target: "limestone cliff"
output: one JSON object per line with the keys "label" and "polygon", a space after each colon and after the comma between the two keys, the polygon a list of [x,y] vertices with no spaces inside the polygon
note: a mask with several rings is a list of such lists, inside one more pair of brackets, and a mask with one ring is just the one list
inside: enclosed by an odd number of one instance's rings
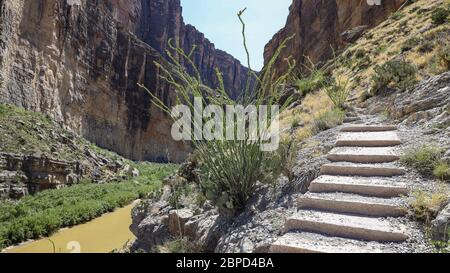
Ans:
{"label": "limestone cliff", "polygon": [[187,148],[184,144],[172,141],[170,134],[170,119],[151,104],[149,95],[137,87],[137,83],[142,83],[158,94],[166,103],[171,104],[171,90],[159,77],[153,61],[163,61],[168,38],[178,38],[185,49],[196,43],[199,47],[194,56],[206,83],[215,84],[213,69],[218,66],[224,75],[226,85],[234,97],[238,94],[247,70],[230,55],[218,50],[199,32],[192,27],[184,24],[179,0],[115,0],[99,1],[77,0],[0,0],[0,103],[8,103],[48,114],[72,130],[102,147],[110,149],[131,159],[159,161],[169,160],[179,162],[186,158]]}
{"label": "limestone cliff", "polygon": [[237,98],[241,92],[242,88],[246,83],[248,73],[248,69],[232,56],[223,51],[215,49],[214,44],[210,42],[207,38],[192,25],[186,25],[183,20],[180,0],[147,0],[142,2],[140,13],[141,15],[135,26],[138,37],[157,50],[164,55],[168,47],[167,41],[171,38],[178,42],[180,47],[189,53],[194,45],[198,48],[193,55],[194,61],[199,69],[204,82],[212,86],[216,86],[218,82],[213,70],[214,67],[218,67],[223,74],[225,87],[233,98]]}
{"label": "limestone cliff", "polygon": [[347,31],[357,28],[372,27],[382,22],[393,12],[399,9],[406,0],[385,0],[381,1],[381,5],[369,5],[367,0],[328,0],[324,1],[308,0],[294,0],[290,8],[290,13],[287,20],[286,26],[276,34],[270,42],[266,45],[264,54],[266,62],[270,59],[277,47],[288,37],[295,34],[295,38],[288,43],[288,48],[284,50],[279,60],[275,65],[276,69],[281,73],[287,69],[287,65],[283,60],[289,56],[293,56],[299,65],[305,63],[305,57],[309,57],[315,63],[328,60],[333,56],[331,48],[338,49],[345,45],[346,42],[342,34]]}

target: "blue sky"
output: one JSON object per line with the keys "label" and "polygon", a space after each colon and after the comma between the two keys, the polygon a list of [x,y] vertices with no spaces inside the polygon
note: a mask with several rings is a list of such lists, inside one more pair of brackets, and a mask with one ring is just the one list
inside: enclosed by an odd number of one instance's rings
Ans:
{"label": "blue sky", "polygon": [[239,10],[247,7],[244,17],[247,27],[247,34],[248,44],[251,55],[251,65],[253,70],[260,70],[263,65],[263,57],[264,47],[277,31],[285,25],[289,10],[292,0],[181,0],[183,8],[183,15],[185,22],[193,25],[205,35],[218,48],[226,51],[238,59],[244,64],[247,64],[245,52],[242,44],[241,25],[236,15]]}

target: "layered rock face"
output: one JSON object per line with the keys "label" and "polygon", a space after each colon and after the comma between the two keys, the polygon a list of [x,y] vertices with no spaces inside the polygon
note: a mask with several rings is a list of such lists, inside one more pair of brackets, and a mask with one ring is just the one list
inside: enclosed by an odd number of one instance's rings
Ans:
{"label": "layered rock face", "polygon": [[[265,60],[268,61],[275,51],[284,40],[295,33],[295,37],[288,43],[286,48],[275,65],[279,73],[285,72],[287,68],[287,63],[283,60],[290,55],[296,60],[298,64],[304,64],[307,56],[315,63],[328,60],[334,56],[331,48],[338,49],[346,45],[346,37],[352,29],[361,30],[375,26],[383,21],[392,13],[398,10],[406,0],[385,0],[381,1],[381,5],[368,5],[369,1],[361,0],[329,0],[325,1],[309,0],[294,0],[290,8],[290,13],[287,20],[286,26],[276,34],[270,42],[265,46]],[[346,32],[346,35],[341,35]]]}
{"label": "layered rock face", "polygon": [[184,49],[194,44],[199,45],[194,56],[206,83],[215,84],[214,69],[217,65],[224,75],[226,85],[233,97],[239,93],[246,70],[231,56],[216,49],[201,33],[183,23],[179,0],[117,0],[99,1],[77,0],[0,0],[0,103],[8,103],[48,114],[72,130],[100,146],[114,151],[126,157],[136,160],[167,161],[181,162],[186,158],[189,149],[185,144],[173,141],[170,134],[171,122],[167,116],[151,105],[150,95],[138,87],[136,83],[142,83],[155,93],[168,105],[173,104],[173,90],[159,78],[154,62],[164,62],[164,51],[170,38],[179,39]]}
{"label": "layered rock face", "polygon": [[0,198],[12,198],[17,199],[29,193],[33,194],[46,189],[54,189],[78,183],[83,174],[81,164],[69,162],[53,160],[48,158],[30,155],[28,156],[23,156],[12,154],[0,153]]}
{"label": "layered rock face", "polygon": [[[240,94],[247,81],[248,69],[232,56],[223,51],[215,49],[214,44],[210,42],[207,38],[192,25],[186,25],[183,20],[180,0],[143,0],[141,8],[141,15],[136,30],[137,36],[164,55],[168,47],[168,40],[172,38],[185,52],[190,52],[194,44],[196,47],[193,57],[194,61],[199,70],[202,77],[203,81],[211,86],[217,86],[218,82],[213,69],[217,66],[223,75],[225,88],[228,90],[231,97],[237,98]],[[192,70],[192,66],[186,65],[188,69]]]}

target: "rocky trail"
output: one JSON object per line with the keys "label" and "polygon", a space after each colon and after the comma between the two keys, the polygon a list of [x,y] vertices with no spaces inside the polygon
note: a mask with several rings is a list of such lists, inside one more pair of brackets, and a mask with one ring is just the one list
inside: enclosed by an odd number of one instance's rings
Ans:
{"label": "rocky trail", "polygon": [[414,241],[424,236],[417,224],[407,218],[407,213],[405,196],[409,194],[407,171],[396,163],[401,152],[399,147],[402,143],[397,126],[381,124],[377,118],[364,115],[362,110],[358,110],[356,114],[349,114],[345,121],[347,125],[342,128],[334,148],[326,157],[331,163],[324,164],[321,169],[321,175],[311,183],[308,193],[298,199],[298,212],[286,219],[284,228],[287,233],[270,246],[270,251],[276,253],[335,252],[396,252],[413,251]]}

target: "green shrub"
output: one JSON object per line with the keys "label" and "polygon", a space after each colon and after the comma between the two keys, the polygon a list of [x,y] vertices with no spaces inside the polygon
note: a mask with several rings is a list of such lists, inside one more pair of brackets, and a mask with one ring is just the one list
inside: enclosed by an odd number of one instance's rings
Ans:
{"label": "green shrub", "polygon": [[401,47],[401,52],[405,52],[409,51],[413,49],[420,44],[420,39],[413,37],[414,38],[409,38],[409,39],[405,41]]}
{"label": "green shrub", "polygon": [[379,94],[383,92],[388,88],[394,88],[403,91],[407,89],[417,83],[417,79],[416,77],[417,71],[416,67],[409,63],[405,61],[399,60],[392,60],[380,66],[378,64],[375,68],[375,73],[372,79],[373,83],[371,92],[374,94]]}
{"label": "green shrub", "polygon": [[446,46],[440,50],[439,54],[439,58],[444,66],[447,70],[450,70],[450,46],[446,45],[448,46]]}
{"label": "green shrub", "polygon": [[294,168],[297,162],[297,154],[299,146],[298,141],[294,138],[290,136],[281,140],[280,145],[280,149],[279,147],[278,152],[283,162],[281,171],[284,176],[288,178],[289,181],[293,181],[294,177]]}
{"label": "green shrub", "polygon": [[425,53],[433,51],[433,50],[435,46],[434,42],[430,40],[425,40],[427,41],[423,41],[418,48],[418,51],[421,53]]}
{"label": "green shrub", "polygon": [[348,57],[344,56],[336,57],[336,53],[332,48],[334,56],[334,61],[332,65],[333,72],[333,76],[329,79],[325,88],[326,93],[329,98],[338,109],[345,110],[345,104],[350,94],[350,80],[345,73],[341,68],[345,66],[345,64],[350,62]]}
{"label": "green shrub", "polygon": [[335,77],[325,89],[326,92],[328,96],[335,106],[339,109],[343,109],[345,108],[345,104],[350,94],[350,87],[349,83],[350,83],[349,79],[337,77]]}
{"label": "green shrub", "polygon": [[357,49],[354,53],[354,55],[353,56],[358,59],[364,58],[367,54],[367,52],[363,49]]}
{"label": "green shrub", "polygon": [[392,19],[397,21],[398,20],[399,20],[405,16],[405,14],[401,12],[398,11],[398,12],[393,13],[391,16]]}
{"label": "green shrub", "polygon": [[376,47],[375,50],[376,54],[380,54],[386,51],[387,49],[387,45],[380,45]]}
{"label": "green shrub", "polygon": [[447,22],[450,14],[450,10],[449,9],[438,7],[440,8],[435,9],[432,14],[432,20],[433,24],[437,25],[441,25]]}
{"label": "green shrub", "polygon": [[446,191],[440,189],[434,193],[430,193],[422,191],[418,191],[414,192],[410,200],[410,204],[412,208],[414,213],[414,217],[418,220],[423,222],[429,225],[433,219],[434,220],[439,212],[448,201],[448,196]]}
{"label": "green shrub", "polygon": [[296,88],[298,89],[300,93],[304,96],[323,87],[326,83],[326,77],[323,71],[321,70],[316,70],[311,72],[311,74],[303,78],[299,78],[295,83]]}
{"label": "green shrub", "polygon": [[157,246],[152,250],[156,253],[174,253],[178,254],[185,253],[200,253],[198,252],[202,250],[196,244],[192,242],[187,238],[181,237],[174,239],[164,243],[163,245]]}
{"label": "green shrub", "polygon": [[433,173],[435,177],[442,181],[446,181],[446,182],[450,181],[450,167],[448,163],[446,162],[441,162],[436,166],[435,167]]}
{"label": "green shrub", "polygon": [[345,115],[345,112],[337,108],[334,108],[334,109],[327,111],[319,116],[318,118],[314,120],[313,124],[314,132],[317,133],[333,128],[343,123]]}
{"label": "green shrub", "polygon": [[407,152],[402,156],[401,161],[402,162],[409,167],[416,169],[420,174],[427,177],[431,177],[435,169],[439,164],[443,154],[441,150],[435,147],[427,146],[423,146],[421,147]]}

